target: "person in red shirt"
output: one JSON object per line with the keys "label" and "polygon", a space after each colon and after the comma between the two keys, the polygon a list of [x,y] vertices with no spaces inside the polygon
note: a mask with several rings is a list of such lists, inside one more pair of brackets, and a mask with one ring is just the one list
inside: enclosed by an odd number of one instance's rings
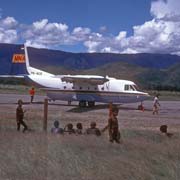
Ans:
{"label": "person in red shirt", "polygon": [[31,98],[30,102],[33,103],[35,92],[35,88],[33,86],[29,91],[30,96]]}

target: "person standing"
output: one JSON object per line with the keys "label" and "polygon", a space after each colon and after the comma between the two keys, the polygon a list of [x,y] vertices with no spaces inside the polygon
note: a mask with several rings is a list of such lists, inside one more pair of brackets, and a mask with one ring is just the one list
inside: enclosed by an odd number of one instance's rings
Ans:
{"label": "person standing", "polygon": [[153,106],[153,115],[156,114],[158,114],[160,105],[159,100],[159,95],[158,94],[154,97]]}
{"label": "person standing", "polygon": [[109,136],[109,140],[110,142],[114,142],[115,141],[116,143],[120,143],[120,135],[118,121],[117,117],[118,115],[119,109],[116,107],[112,107],[111,114],[111,115],[108,120],[108,124]]}
{"label": "person standing", "polygon": [[26,124],[23,120],[25,111],[24,111],[22,107],[22,102],[23,104],[22,100],[18,100],[18,106],[16,110],[16,117],[17,127],[17,131],[20,131],[20,126],[22,125],[24,127],[23,131],[24,133],[27,129],[28,131],[28,128]]}
{"label": "person standing", "polygon": [[35,92],[35,88],[33,87],[29,90],[30,98],[31,96],[30,103],[33,103]]}

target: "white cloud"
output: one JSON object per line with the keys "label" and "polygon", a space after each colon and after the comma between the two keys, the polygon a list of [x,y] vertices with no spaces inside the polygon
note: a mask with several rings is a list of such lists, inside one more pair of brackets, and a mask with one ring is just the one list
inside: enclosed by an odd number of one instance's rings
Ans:
{"label": "white cloud", "polygon": [[131,36],[131,42],[128,46],[135,50],[139,52],[164,53],[166,53],[175,54],[173,53],[179,54],[180,50],[180,41],[176,41],[180,38],[180,18],[178,22],[178,17],[180,17],[179,11],[180,5],[180,1],[178,0],[170,0],[164,1],[160,0],[152,3],[151,9],[151,13],[154,15],[154,19],[150,21],[146,22],[142,25],[134,27],[134,34],[132,38]]}
{"label": "white cloud", "polygon": [[89,28],[75,27],[72,33],[72,34],[74,41],[82,41],[87,40],[91,33],[91,30]]}
{"label": "white cloud", "polygon": [[88,52],[96,52],[97,51],[97,47],[101,44],[101,42],[97,42],[93,40],[94,41],[92,41],[88,40],[90,41],[85,41],[84,44],[88,49]]}
{"label": "white cloud", "polygon": [[0,27],[4,28],[5,29],[15,29],[17,27],[18,23],[13,17],[8,17],[4,19],[1,19],[0,22]]}
{"label": "white cloud", "polygon": [[18,39],[17,29],[16,29],[18,25],[18,22],[12,17],[8,17],[4,19],[0,19],[0,42],[3,43],[15,43]]}
{"label": "white cloud", "polygon": [[133,36],[127,36],[127,31],[120,31],[117,35],[107,34],[107,27],[105,26],[100,27],[99,32],[92,32],[91,28],[85,27],[76,27],[70,32],[68,25],[64,23],[51,22],[47,19],[43,19],[35,22],[29,25],[27,24],[19,24],[13,17],[9,17],[2,19],[0,17],[0,42],[16,43],[20,40],[25,42],[29,45],[39,47],[54,48],[54,47],[58,48],[62,45],[75,45],[75,46],[80,44],[86,47],[88,52],[102,52],[125,53],[165,53],[176,54],[180,55],[180,11],[179,13],[180,5],[180,0],[157,0],[152,2],[150,11],[152,15],[152,20],[145,22],[141,25],[137,25],[133,27]]}
{"label": "white cloud", "polygon": [[[121,31],[117,36],[109,37],[104,37],[100,40],[96,46],[93,46],[93,51],[123,53],[161,53],[180,54],[180,13],[179,9],[180,9],[180,0],[160,0],[156,1],[152,1],[151,12],[154,18],[150,21],[145,22],[144,24],[135,26],[133,27],[134,33],[132,36],[128,37],[126,31]],[[88,43],[87,47],[90,52],[92,48]],[[96,39],[91,41],[90,45],[97,41]]]}
{"label": "white cloud", "polygon": [[180,1],[178,0],[159,0],[157,1],[153,1],[151,5],[151,12],[153,16],[154,14],[154,17],[160,19],[166,17],[173,17],[178,15],[179,17],[180,13],[179,11],[180,5]]}
{"label": "white cloud", "polygon": [[119,41],[125,38],[126,38],[127,32],[126,31],[123,31],[119,32],[118,36],[115,37],[115,39]]}
{"label": "white cloud", "polygon": [[33,23],[33,28],[37,30],[43,30],[46,26],[48,23],[48,19],[44,19],[40,21],[38,21]]}
{"label": "white cloud", "polygon": [[75,35],[84,34],[82,35],[90,34],[91,30],[88,28],[77,27],[75,28],[74,28],[73,32],[71,33]]}
{"label": "white cloud", "polygon": [[120,53],[127,54],[132,54],[141,53],[137,51],[137,50],[129,48],[126,48],[125,50]]}
{"label": "white cloud", "polygon": [[16,30],[5,30],[5,31],[0,28],[0,42],[3,43],[15,43],[17,40],[18,39]]}
{"label": "white cloud", "polygon": [[66,24],[58,23],[49,23],[47,19],[42,19],[42,20],[34,22],[31,26],[26,26],[23,33],[22,34],[22,38],[25,39],[27,44],[32,46],[39,47],[53,47],[65,44],[71,44],[72,42],[71,36],[70,35],[68,31],[68,27]]}

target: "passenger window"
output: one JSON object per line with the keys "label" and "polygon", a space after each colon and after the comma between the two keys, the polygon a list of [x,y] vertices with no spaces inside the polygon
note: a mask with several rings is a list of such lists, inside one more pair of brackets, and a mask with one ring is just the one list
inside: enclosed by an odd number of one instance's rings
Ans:
{"label": "passenger window", "polygon": [[125,91],[128,91],[129,89],[129,85],[125,85],[124,88]]}

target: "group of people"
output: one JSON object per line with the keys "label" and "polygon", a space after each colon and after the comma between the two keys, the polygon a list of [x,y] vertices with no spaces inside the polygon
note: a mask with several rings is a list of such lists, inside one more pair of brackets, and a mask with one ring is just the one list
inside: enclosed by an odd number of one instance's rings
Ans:
{"label": "group of people", "polygon": [[[90,127],[88,128],[87,128],[84,132],[82,123],[77,123],[76,125],[76,129],[74,129],[73,124],[69,123],[63,128],[62,129],[59,125],[59,121],[55,121],[54,123],[54,127],[51,129],[51,133],[56,134],[62,134],[66,133],[71,134],[93,134],[97,136],[99,136],[107,129],[108,129],[109,135],[109,141],[112,142],[120,143],[120,135],[117,117],[119,111],[117,107],[113,107],[115,108],[112,108],[112,112],[108,120],[108,123],[106,127],[101,130],[100,129],[96,127],[96,122],[94,122],[94,121],[90,123]],[[23,132],[27,131],[29,129],[24,120],[23,121],[25,111],[23,110],[22,105],[23,104],[22,100],[18,100],[18,105],[16,109],[16,117],[17,127],[17,131],[20,131],[20,127],[23,126]]]}
{"label": "group of people", "polygon": [[120,133],[119,129],[117,116],[119,111],[117,107],[113,107],[111,115],[108,120],[108,123],[106,127],[101,130],[100,129],[96,127],[96,122],[94,122],[94,121],[90,123],[90,127],[85,130],[83,130],[83,126],[82,123],[78,123],[77,122],[76,127],[74,130],[73,124],[69,123],[63,128],[62,129],[59,125],[59,121],[55,121],[54,123],[54,127],[51,129],[51,133],[56,134],[62,134],[66,133],[71,134],[79,134],[77,135],[85,134],[89,135],[92,134],[98,136],[99,136],[107,129],[108,129],[109,135],[109,141],[113,143],[113,142],[120,143]]}
{"label": "group of people", "polygon": [[[111,114],[109,116],[108,123],[101,131],[100,129],[96,127],[96,122],[92,122],[90,123],[90,127],[84,131],[82,123],[78,123],[77,122],[76,127],[74,130],[73,124],[70,123],[65,126],[64,128],[60,128],[59,125],[59,121],[55,121],[54,123],[54,127],[51,129],[51,133],[58,134],[62,134],[66,133],[71,134],[93,134],[97,136],[100,136],[104,131],[108,129],[109,135],[109,141],[112,142],[120,143],[120,139],[121,137],[119,129],[118,120],[117,118],[119,110],[115,105],[111,110]],[[24,128],[23,131],[24,133],[27,129],[28,131],[28,127],[24,121],[24,119],[23,121],[25,111],[23,110],[22,105],[23,104],[22,100],[18,100],[18,106],[16,110],[17,132],[18,131],[20,131],[20,128],[21,124]],[[158,114],[158,108],[160,105],[158,98],[158,94],[154,99],[153,108],[153,114]],[[32,94],[31,101],[32,102],[33,102],[34,94],[34,92]],[[34,91],[34,88],[30,89],[33,91]]]}
{"label": "group of people", "polygon": [[66,134],[64,133],[71,134],[75,134],[79,135],[86,134],[93,134],[97,136],[100,136],[101,134],[101,130],[100,132],[99,128],[96,127],[96,122],[92,122],[90,123],[90,127],[84,131],[82,123],[78,123],[76,124],[76,128],[74,128],[72,123],[68,123],[64,128],[61,128],[59,125],[59,121],[55,120],[57,121],[54,121],[54,126],[51,130],[51,133],[56,134]]}

